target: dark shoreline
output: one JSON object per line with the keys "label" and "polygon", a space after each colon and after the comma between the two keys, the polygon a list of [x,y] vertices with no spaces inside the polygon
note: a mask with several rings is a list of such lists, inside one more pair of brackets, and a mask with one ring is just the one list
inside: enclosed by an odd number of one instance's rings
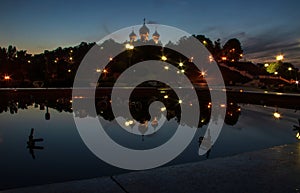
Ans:
{"label": "dark shoreline", "polygon": [[[293,109],[298,110],[300,109],[300,99],[298,94],[282,93],[269,92],[263,93],[253,91],[249,92],[245,91],[241,92],[242,91],[238,91],[226,90],[227,97],[227,101],[230,102],[232,101],[237,103],[246,104],[263,105],[281,108]],[[67,97],[71,98],[72,94],[72,88],[39,88],[35,89],[29,88],[13,88],[9,89],[0,89],[0,94],[18,95],[19,97],[26,96],[30,95],[36,98],[43,98],[46,96],[51,98],[51,96],[56,97],[58,95],[62,97]],[[100,95],[110,95],[111,91],[111,88],[97,88],[96,93]],[[138,93],[142,96],[146,94],[156,88],[140,88]],[[204,90],[196,89],[198,95],[203,92],[207,92]],[[88,88],[83,88],[82,90],[83,94]]]}

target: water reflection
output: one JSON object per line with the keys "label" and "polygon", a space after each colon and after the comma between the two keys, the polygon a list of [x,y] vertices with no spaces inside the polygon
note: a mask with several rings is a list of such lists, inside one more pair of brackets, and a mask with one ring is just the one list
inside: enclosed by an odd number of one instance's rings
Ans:
{"label": "water reflection", "polygon": [[[5,177],[0,184],[0,190],[13,187],[63,181],[74,179],[92,178],[102,176],[108,176],[126,172],[103,162],[92,154],[82,141],[74,124],[73,115],[79,118],[91,117],[100,119],[106,127],[105,132],[115,141],[121,145],[132,149],[143,150],[153,148],[163,144],[171,138],[178,126],[181,110],[176,97],[170,90],[164,90],[152,91],[156,94],[150,95],[150,91],[144,92],[140,98],[134,95],[127,101],[111,101],[109,93],[103,90],[97,94],[94,103],[97,115],[93,114],[84,107],[89,99],[79,96],[71,98],[71,90],[47,90],[37,91],[6,91],[0,90],[0,119],[1,123],[0,132],[0,150],[4,155],[1,159],[0,169]],[[212,148],[206,148],[210,147],[213,128],[204,135],[211,117],[210,110],[213,105],[205,93],[198,92],[200,99],[200,120],[195,137],[185,151],[168,165],[172,165],[237,154],[243,152],[252,151],[289,143],[293,143],[297,141],[295,137],[299,131],[300,125],[296,123],[299,116],[299,110],[296,114],[293,110],[280,108],[279,111],[282,115],[281,119],[275,121],[273,117],[274,107],[265,107],[261,105],[240,105],[235,99],[229,98],[228,103],[221,106],[227,109],[224,126],[218,139]],[[111,109],[113,103],[122,103],[127,104],[134,119],[123,118],[125,130],[119,127]],[[151,112],[151,104],[160,101],[165,107],[157,107],[159,112],[154,114],[158,111]],[[72,110],[72,104],[76,100],[80,101],[81,108]],[[195,105],[195,101],[188,101],[182,105]],[[35,129],[31,132],[30,128],[22,129],[25,125],[29,125]],[[199,150],[205,152],[204,156],[199,156]],[[218,117],[214,117],[213,123],[218,123]],[[162,121],[166,124],[161,129]],[[48,137],[44,142],[40,139]],[[136,131],[140,135],[133,135]],[[45,147],[48,151],[41,151]]]}
{"label": "water reflection", "polygon": [[298,119],[298,125],[293,125],[294,129],[292,130],[296,131],[296,137],[299,141],[300,139],[300,119]]}
{"label": "water reflection", "polygon": [[207,159],[208,159],[212,148],[213,148],[212,145],[213,141],[212,141],[210,133],[210,129],[208,129],[207,136],[208,137],[202,136],[200,136],[198,140],[199,145],[200,146],[198,147],[203,149],[199,150],[199,152],[202,151],[207,153],[205,154]]}
{"label": "water reflection", "polygon": [[36,142],[42,142],[43,140],[43,138],[34,138],[34,128],[31,128],[30,134],[28,138],[27,145],[28,150],[29,148],[29,152],[34,160],[36,157],[35,158],[35,154],[34,150],[43,150],[44,148],[45,147],[36,145]]}
{"label": "water reflection", "polygon": [[[8,112],[12,114],[18,113],[18,109],[26,109],[30,106],[38,108],[42,111],[46,110],[45,115],[45,120],[50,120],[51,116],[50,115],[49,108],[55,109],[59,112],[65,112],[74,113],[75,117],[83,118],[88,116],[95,117],[95,116],[85,108],[85,104],[90,100],[79,96],[72,100],[79,100],[81,105],[79,109],[72,109],[72,101],[70,92],[60,91],[52,92],[54,91],[44,91],[40,93],[36,91],[28,92],[30,91],[8,91],[0,93],[1,100],[0,103],[0,113]],[[172,90],[162,91],[158,89],[148,89],[146,94],[145,92],[141,98],[139,91],[134,90],[129,101],[113,101],[117,104],[128,105],[133,118],[141,124],[139,129],[141,133],[146,132],[149,125],[154,128],[158,126],[158,119],[159,115],[150,115],[149,108],[152,103],[156,101],[161,101],[165,107],[161,107],[159,111],[162,113],[165,111],[165,117],[168,121],[175,118],[179,124],[181,116],[181,111],[178,97],[176,95]],[[95,100],[95,104],[97,115],[108,121],[113,121],[115,118],[112,109],[112,102],[109,94],[97,93]],[[207,125],[210,119],[212,103],[211,105],[209,94],[202,92],[199,100],[200,114],[199,123],[196,127],[200,128],[204,125]],[[223,105],[227,108],[225,120],[225,123],[229,125],[235,125],[237,122],[241,112],[241,108],[235,101],[231,100],[227,105]],[[124,123],[132,127],[136,124],[129,124],[128,117],[123,117]],[[187,99],[188,103],[186,104],[191,106],[196,104],[196,102]]]}

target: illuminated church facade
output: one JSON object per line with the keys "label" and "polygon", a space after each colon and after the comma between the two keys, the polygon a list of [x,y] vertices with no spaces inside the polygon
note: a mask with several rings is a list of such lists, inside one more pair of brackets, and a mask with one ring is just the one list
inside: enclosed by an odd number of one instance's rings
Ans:
{"label": "illuminated church facade", "polygon": [[131,44],[134,44],[135,42],[155,44],[161,44],[160,39],[159,41],[160,35],[157,31],[157,29],[155,29],[155,31],[152,35],[152,39],[149,39],[149,35],[150,31],[148,27],[146,25],[145,18],[142,26],[139,30],[139,39],[137,39],[137,35],[135,33],[133,28],[132,31],[129,35],[129,40]]}

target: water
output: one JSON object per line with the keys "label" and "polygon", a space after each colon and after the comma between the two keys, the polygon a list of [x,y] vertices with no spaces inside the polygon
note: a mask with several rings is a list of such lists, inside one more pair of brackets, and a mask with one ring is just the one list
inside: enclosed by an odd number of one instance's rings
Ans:
{"label": "water", "polygon": [[[50,183],[112,175],[127,172],[128,170],[117,168],[106,163],[100,160],[90,152],[81,139],[74,123],[69,94],[59,91],[50,95],[43,95],[26,91],[22,93],[15,93],[11,91],[6,91],[1,93],[0,120],[1,124],[0,129],[0,151],[1,155],[0,164],[1,177],[0,186],[0,190],[4,189]],[[278,109],[283,118],[277,120],[273,118],[273,114],[276,109],[273,107],[266,107],[257,105],[239,104],[238,108],[241,108],[241,114],[237,116],[238,121],[226,121],[232,125],[225,124],[217,141],[214,145],[209,155],[209,159],[217,157],[227,156],[249,151],[257,150],[283,144],[293,143],[296,142],[295,133],[292,129],[294,125],[298,125],[299,111],[287,109]],[[105,122],[108,134],[119,143],[125,146],[137,149],[146,149],[160,145],[171,137],[177,125],[176,117],[173,117],[165,123],[164,127],[160,129],[153,135],[146,135],[143,137],[139,135],[133,135],[123,130],[121,133],[115,120],[111,120],[101,117],[102,121]],[[207,155],[201,156],[198,155],[199,139],[203,134],[206,129],[207,125],[204,125],[198,129],[194,138],[186,150],[175,159],[166,165],[172,165],[203,160],[207,159]],[[43,138],[43,141],[36,142],[35,145],[41,147],[38,149],[33,149],[33,154],[27,146],[27,143],[31,128],[34,128],[34,138]]]}

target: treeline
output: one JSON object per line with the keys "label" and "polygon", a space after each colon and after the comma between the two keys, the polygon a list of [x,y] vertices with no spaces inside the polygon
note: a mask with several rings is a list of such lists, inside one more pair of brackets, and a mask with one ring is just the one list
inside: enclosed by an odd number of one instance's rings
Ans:
{"label": "treeline", "polygon": [[25,50],[17,50],[15,46],[10,46],[7,48],[0,48],[0,86],[3,87],[7,86],[30,87],[34,87],[33,82],[41,82],[40,86],[60,86],[58,87],[71,86],[72,84],[73,78],[80,63],[85,55],[91,47],[95,45],[95,43],[90,43],[82,42],[79,46],[63,48],[59,47],[52,51],[45,50],[44,53],[34,55],[30,54]]}
{"label": "treeline", "polygon": [[[96,43],[89,43],[83,42],[77,46],[64,48],[59,47],[56,49],[51,51],[45,50],[43,53],[34,55],[30,54],[25,50],[19,50],[14,46],[10,46],[7,48],[0,47],[0,87],[71,87],[78,67],[83,58],[89,50]],[[243,57],[243,52],[240,41],[237,39],[231,39],[222,46],[219,38],[217,41],[213,42],[208,38],[202,35],[194,35],[211,53],[216,61],[225,61],[236,62]],[[141,57],[143,57],[142,53]]]}

